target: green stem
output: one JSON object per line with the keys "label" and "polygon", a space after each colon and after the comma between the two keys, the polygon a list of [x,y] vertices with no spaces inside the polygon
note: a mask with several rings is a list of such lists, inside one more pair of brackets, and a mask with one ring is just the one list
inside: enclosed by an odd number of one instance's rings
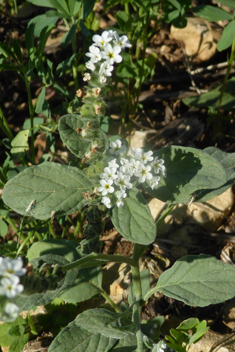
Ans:
{"label": "green stem", "polygon": [[33,230],[31,233],[30,231],[28,235],[21,244],[17,251],[16,257],[18,257],[24,247],[30,239],[34,234]]}
{"label": "green stem", "polygon": [[175,206],[175,204],[172,204],[167,207],[167,208],[160,217],[157,221],[157,228],[159,228],[166,217],[173,209]]}
{"label": "green stem", "polygon": [[92,264],[92,262],[100,261],[103,262],[117,262],[126,263],[133,267],[137,266],[137,263],[131,258],[119,255],[110,255],[102,254],[92,253],[84,257],[66,265],[62,266],[62,271],[67,271],[78,267],[83,265],[84,264],[88,263]]}
{"label": "green stem", "polygon": [[134,248],[133,259],[138,265],[134,267],[133,266],[131,267],[133,280],[133,284],[135,296],[136,303],[133,307],[133,320],[137,327],[136,337],[137,339],[137,347],[136,352],[144,352],[143,335],[141,329],[141,309],[142,293],[141,282],[139,266],[139,260],[142,247],[141,245],[135,243]]}
{"label": "green stem", "polygon": [[53,237],[54,238],[55,238],[56,240],[57,236],[53,228],[53,222],[50,218],[49,223],[49,227],[50,233]]}
{"label": "green stem", "polygon": [[110,297],[104,290],[99,287],[100,291],[100,293],[103,297],[111,306],[115,311],[115,312],[120,313],[122,313],[121,309],[120,309]]}
{"label": "green stem", "polygon": [[16,227],[14,222],[13,221],[10,217],[6,217],[8,218],[4,218],[4,219],[12,228],[16,233],[18,232],[18,228]]}
{"label": "green stem", "polygon": [[220,95],[220,97],[217,112],[217,117],[216,122],[214,125],[214,138],[215,140],[221,130],[223,120],[223,116],[221,110],[222,101],[223,97],[226,87],[230,72],[232,68],[233,63],[235,58],[235,40],[234,38],[232,45],[230,59],[229,57],[227,69],[224,79]]}
{"label": "green stem", "polygon": [[35,163],[35,154],[34,141],[33,124],[34,112],[34,108],[32,102],[31,92],[30,87],[30,77],[23,77],[26,87],[28,99],[29,108],[30,120],[31,138],[31,148],[32,158]]}
{"label": "green stem", "polygon": [[4,114],[1,108],[0,109],[0,127],[2,130],[6,135],[9,140],[12,141],[14,137],[13,136],[6,119]]}

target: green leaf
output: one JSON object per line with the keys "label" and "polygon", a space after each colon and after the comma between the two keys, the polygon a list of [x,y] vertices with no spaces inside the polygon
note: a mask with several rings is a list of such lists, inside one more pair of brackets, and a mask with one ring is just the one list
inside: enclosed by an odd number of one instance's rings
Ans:
{"label": "green leaf", "polygon": [[128,197],[124,199],[124,205],[120,207],[115,206],[112,210],[111,215],[111,219],[115,227],[120,233],[123,237],[135,243],[146,245],[151,243],[155,240],[156,234],[156,225],[150,211],[148,206],[144,198],[140,192],[137,189],[133,188],[129,192]]}
{"label": "green leaf", "polygon": [[110,350],[108,351],[111,352],[135,352],[137,347],[137,343],[136,336],[134,335],[129,334],[129,335],[124,338],[125,339],[120,339],[116,345]]}
{"label": "green leaf", "polygon": [[4,220],[0,219],[0,237],[5,237],[5,235],[6,235],[8,231],[8,227]]}
{"label": "green leaf", "polygon": [[187,331],[192,330],[198,323],[199,325],[199,319],[195,318],[191,318],[187,319],[180,323],[180,325],[175,329],[180,330]]}
{"label": "green leaf", "polygon": [[233,185],[235,177],[235,153],[228,153],[224,152],[217,148],[213,147],[209,147],[202,150],[218,161],[224,169],[227,175],[227,182],[221,187],[213,189],[208,189],[199,191],[194,193],[195,199],[195,201],[200,202],[204,202],[217,196],[221,194],[227,190],[227,189]]}
{"label": "green leaf", "polygon": [[[89,119],[81,119],[80,115],[72,114],[61,116],[58,125],[58,129],[62,140],[68,148],[72,153],[80,158],[84,159],[88,153],[90,159],[86,162],[90,162],[97,159],[97,155],[101,154],[104,148],[108,149],[108,140],[105,133],[99,128],[98,123],[94,122],[92,118],[91,117],[92,124],[94,123],[94,127],[89,129],[87,128],[87,124],[89,121]],[[99,147],[98,150],[92,153],[92,146],[94,138],[98,143]],[[86,129],[86,134],[85,138],[81,136],[81,132],[79,132],[79,129]]]}
{"label": "green leaf", "polygon": [[69,8],[70,12],[71,17],[72,16],[76,16],[78,13],[80,9],[82,4],[81,0],[69,0],[68,3]]}
{"label": "green leaf", "polygon": [[81,19],[84,20],[87,18],[92,11],[94,7],[96,0],[87,0],[82,2],[82,10]]}
{"label": "green leaf", "polygon": [[70,16],[69,10],[65,0],[26,0],[29,2],[37,6],[41,6],[45,7],[54,8],[63,13],[64,15],[69,16]]}
{"label": "green leaf", "polygon": [[[51,302],[58,296],[59,292],[66,288],[71,286],[77,276],[79,271],[76,269],[65,272],[65,276],[59,277],[54,274],[47,276],[43,275],[35,274],[29,276],[27,275],[22,276],[21,282],[24,286],[24,290],[22,294],[16,297],[15,302],[20,308],[22,310],[30,310],[34,306],[45,305]],[[41,267],[42,264],[45,263],[50,265],[55,264],[64,265],[69,263],[66,259],[58,255],[54,254],[49,254],[45,255],[41,255],[39,258],[35,258],[31,260],[34,270]]]}
{"label": "green leaf", "polygon": [[233,0],[217,0],[215,1],[221,4],[231,8],[235,8],[235,1]]}
{"label": "green leaf", "polygon": [[50,352],[108,352],[113,347],[117,340],[113,338],[104,336],[97,333],[93,333],[86,330],[82,327],[76,324],[76,320],[67,325],[55,338],[47,351]]}
{"label": "green leaf", "polygon": [[49,162],[45,162],[37,166],[29,167],[8,181],[4,188],[2,197],[5,203],[16,212],[26,216],[33,216],[38,219],[47,219],[52,216],[59,216],[73,213],[83,207],[85,203],[83,193],[91,190],[92,184],[82,171],[74,167]]}
{"label": "green leaf", "polygon": [[232,20],[233,18],[233,16],[228,12],[220,8],[214,6],[206,5],[198,5],[200,6],[192,7],[192,11],[198,16],[208,21],[213,22],[227,20]]}
{"label": "green leaf", "polygon": [[77,325],[82,327],[88,331],[92,333],[97,333],[107,337],[111,337],[116,339],[120,339],[124,338],[129,335],[129,331],[123,331],[117,327],[119,327],[118,322],[119,314],[108,311],[110,310],[95,308],[97,309],[93,309],[87,310],[77,316],[75,320],[76,324]]}
{"label": "green leaf", "polygon": [[200,191],[204,189],[210,189],[217,188],[225,184],[227,180],[226,172],[219,162],[204,152],[194,148],[174,146],[169,146],[154,153],[155,155],[164,160],[166,168],[166,178],[161,177],[158,188],[154,190],[149,189],[148,187],[147,192],[154,197],[166,202],[174,204],[180,203],[189,202],[192,196],[196,191]]}
{"label": "green leaf", "polygon": [[44,103],[45,99],[46,89],[46,87],[44,86],[41,91],[38,97],[37,104],[35,110],[36,113],[38,113],[42,111],[42,107]]}
{"label": "green leaf", "polygon": [[23,61],[23,57],[22,53],[21,48],[18,41],[15,38],[13,41],[13,48],[14,52],[20,63],[24,62]]}
{"label": "green leaf", "polygon": [[[44,119],[42,118],[33,118],[33,133],[35,134],[38,130],[40,128],[36,127],[34,127],[40,125],[44,123]],[[23,129],[29,129],[30,131],[29,136],[31,136],[31,121],[29,118],[27,121],[26,119],[23,125]]]}
{"label": "green leaf", "polygon": [[224,28],[221,39],[219,41],[217,45],[217,50],[220,51],[224,50],[231,46],[235,37],[235,20],[233,20],[225,27]]}
{"label": "green leaf", "polygon": [[30,130],[25,129],[25,130],[20,131],[11,142],[11,148],[12,146],[11,153],[14,154],[23,153],[27,150],[29,150],[28,139],[30,131]]}
{"label": "green leaf", "polygon": [[73,61],[74,61],[75,57],[79,56],[77,55],[79,54],[73,54],[71,57],[61,62],[60,63],[57,67],[56,70],[56,72],[59,76],[60,78],[69,68],[71,69]]}
{"label": "green leaf", "polygon": [[71,27],[67,33],[63,36],[60,42],[64,47],[65,47],[69,44],[76,32],[78,21],[76,21]]}
{"label": "green leaf", "polygon": [[[183,99],[184,104],[196,107],[197,108],[205,107],[207,108],[212,107],[216,109],[219,105],[219,101],[221,93],[222,85],[219,85],[218,87],[214,89],[207,93],[205,93],[199,96],[191,97]],[[228,110],[232,110],[235,106],[235,77],[233,77],[229,80],[228,80],[222,100],[221,109]]]}
{"label": "green leaf", "polygon": [[78,277],[74,281],[72,285],[59,293],[57,297],[60,298],[66,302],[71,303],[75,303],[84,301],[89,299],[98,294],[102,291],[98,288],[102,286],[102,267],[95,267],[93,268],[88,268],[80,270]]}
{"label": "green leaf", "polygon": [[46,14],[39,15],[33,18],[29,21],[28,26],[34,25],[34,35],[39,37],[40,35],[40,34],[44,28],[48,27],[50,28],[54,26],[57,21],[60,17],[58,12],[53,10],[50,10],[45,13]]}
{"label": "green leaf", "polygon": [[[76,302],[80,302],[89,299],[95,295],[99,294],[102,283],[102,272],[101,268],[91,268],[79,270],[79,274],[77,278],[72,282],[70,286],[61,291],[57,296],[67,302],[71,303]],[[29,262],[34,258],[38,258],[43,255],[50,254],[56,254],[62,256],[70,262],[74,261],[82,257],[76,249],[78,243],[74,241],[69,240],[57,239],[50,239],[38,242],[37,242],[32,245],[28,251],[27,255]]]}
{"label": "green leaf", "polygon": [[211,256],[200,254],[199,256],[191,255],[183,257],[175,262],[175,263],[171,268],[166,270],[160,277],[156,286],[145,295],[144,299],[147,300],[153,293],[160,291],[165,295],[183,302],[188,305],[202,307],[223,302],[234,297],[235,287],[235,268],[231,265],[223,262]]}
{"label": "green leaf", "polygon": [[9,350],[9,352],[21,352],[24,348],[25,345],[28,341],[30,337],[30,334],[28,333],[21,336],[14,337],[13,341],[11,343]]}
{"label": "green leaf", "polygon": [[32,244],[27,253],[27,257],[30,262],[33,258],[38,258],[42,255],[51,254],[56,254],[64,257],[67,261],[71,262],[75,260],[80,258],[80,256],[76,248],[78,245],[78,243],[74,241],[70,240],[60,239],[48,239],[46,240],[37,242]]}
{"label": "green leaf", "polygon": [[33,62],[35,57],[34,46],[34,33],[35,23],[28,23],[27,29],[25,33],[25,44],[28,51],[29,59],[30,57],[31,62]]}

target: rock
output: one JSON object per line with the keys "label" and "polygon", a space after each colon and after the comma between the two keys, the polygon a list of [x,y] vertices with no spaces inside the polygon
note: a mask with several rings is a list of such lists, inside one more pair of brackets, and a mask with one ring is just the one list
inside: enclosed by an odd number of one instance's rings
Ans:
{"label": "rock", "polygon": [[171,28],[171,34],[174,39],[179,40],[183,42],[185,46],[185,51],[188,56],[192,57],[193,60],[198,62],[207,61],[215,55],[218,38],[218,32],[214,31],[211,26],[209,22],[203,19],[195,17],[191,17],[187,19],[187,26],[184,28],[177,28],[172,25]]}
{"label": "rock", "polygon": [[188,351],[191,352],[202,352],[200,351],[207,352],[211,351],[216,352],[234,352],[235,350],[235,335],[234,333],[230,334],[222,335],[215,332],[211,330],[208,330],[202,338],[202,339],[197,342],[196,344],[192,344]]}
{"label": "rock", "polygon": [[223,313],[222,318],[223,323],[227,326],[232,330],[235,330],[235,298],[231,299],[232,300],[227,301],[223,309]]}
{"label": "rock", "polygon": [[[164,234],[170,232],[176,226],[180,224],[185,224],[187,223],[200,225],[202,227],[206,230],[212,232],[217,230],[224,218],[224,217],[228,215],[234,203],[234,195],[231,187],[220,195],[206,202],[202,203],[193,203],[190,205],[184,204],[180,204],[176,205],[172,212],[165,218],[164,222],[161,226],[158,231],[158,235]],[[167,204],[157,199],[152,199],[149,203],[149,207],[151,212],[154,219],[158,218],[167,207]]]}

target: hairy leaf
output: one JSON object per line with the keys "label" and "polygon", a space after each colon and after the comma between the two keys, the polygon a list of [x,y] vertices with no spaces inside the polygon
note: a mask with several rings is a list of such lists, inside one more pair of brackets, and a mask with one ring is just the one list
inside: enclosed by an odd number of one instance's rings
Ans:
{"label": "hairy leaf", "polygon": [[144,198],[140,192],[137,189],[133,188],[129,191],[128,197],[124,199],[124,205],[120,207],[115,206],[112,210],[111,219],[115,227],[120,233],[123,237],[135,243],[146,245],[150,244],[155,240],[156,234],[156,225],[152,216],[149,208]]}
{"label": "hairy leaf", "polygon": [[[65,115],[60,118],[58,126],[58,131],[59,129],[61,139],[72,153],[82,159],[87,157],[87,162],[97,159],[97,154],[105,148],[109,147],[108,146],[108,141],[106,135],[102,129],[100,129],[97,122],[93,122],[93,120],[91,117],[92,124],[95,124],[95,126],[87,129],[87,125],[89,125],[89,118],[83,118],[82,119],[80,115],[72,114],[69,115]],[[98,143],[98,148],[94,149],[93,144],[95,139]],[[82,134],[85,130],[85,136]]]}
{"label": "hairy leaf", "polygon": [[158,291],[160,291],[165,295],[183,302],[188,305],[203,307],[212,304],[216,304],[232,298],[235,296],[235,268],[231,265],[223,262],[209,255],[200,254],[199,256],[191,255],[183,257],[175,262],[175,263],[171,268],[166,270],[160,277],[156,286],[147,293],[144,298],[146,300],[153,294]]}
{"label": "hairy leaf", "polygon": [[46,219],[55,216],[70,214],[80,209],[84,206],[84,200],[83,193],[91,189],[92,184],[82,171],[76,168],[51,162],[45,162],[37,166],[29,167],[8,181],[3,190],[3,200],[9,207],[18,213],[27,216],[33,216],[38,219]]}
{"label": "hairy leaf", "polygon": [[157,157],[164,159],[166,168],[166,178],[161,177],[158,188],[154,190],[148,188],[147,190],[149,194],[165,202],[176,204],[179,203],[189,202],[192,196],[196,191],[200,191],[204,189],[210,189],[217,188],[223,185],[227,182],[227,177],[226,172],[219,162],[203,151],[192,148],[176,146],[169,146],[154,153]]}
{"label": "hairy leaf", "polygon": [[231,187],[234,182],[235,178],[235,153],[227,153],[217,148],[213,147],[209,147],[202,150],[205,152],[218,161],[219,161],[222,166],[226,172],[227,176],[227,182],[221,187],[214,189],[208,189],[195,192],[195,201],[200,202],[204,202],[217,196],[221,194],[226,191],[229,187]]}

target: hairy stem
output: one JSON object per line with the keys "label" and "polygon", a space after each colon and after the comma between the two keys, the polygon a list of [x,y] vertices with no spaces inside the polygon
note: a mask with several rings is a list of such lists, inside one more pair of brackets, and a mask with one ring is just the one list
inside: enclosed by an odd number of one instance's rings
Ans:
{"label": "hairy stem", "polygon": [[89,266],[94,266],[94,264],[101,265],[102,262],[117,262],[126,263],[130,265],[131,266],[137,266],[136,262],[131,258],[119,255],[110,255],[102,254],[92,253],[84,257],[66,265],[62,266],[62,271],[67,271],[81,266],[82,267],[87,263],[92,264]]}
{"label": "hairy stem", "polygon": [[30,119],[31,138],[31,148],[32,158],[35,163],[35,153],[34,142],[33,123],[34,113],[34,109],[32,101],[30,86],[30,77],[25,77],[23,78],[25,83],[27,92],[28,100],[29,109]]}
{"label": "hairy stem", "polygon": [[139,260],[142,246],[138,244],[135,244],[134,248],[133,259],[138,265],[134,267],[133,266],[131,267],[133,280],[133,284],[136,303],[133,307],[133,320],[137,327],[136,337],[137,339],[137,347],[136,352],[144,352],[143,335],[141,329],[141,309],[142,293],[141,282],[139,266]]}

